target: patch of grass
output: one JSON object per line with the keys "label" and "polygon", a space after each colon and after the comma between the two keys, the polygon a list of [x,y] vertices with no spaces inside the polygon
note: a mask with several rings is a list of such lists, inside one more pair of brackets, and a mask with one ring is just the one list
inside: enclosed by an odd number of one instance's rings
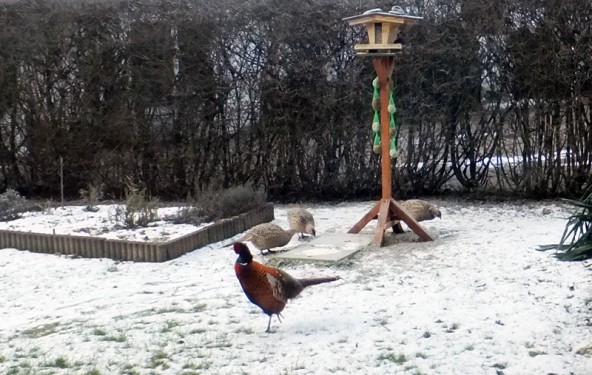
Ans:
{"label": "patch of grass", "polygon": [[191,310],[191,312],[197,313],[195,312],[201,312],[205,310],[207,306],[207,304],[203,303],[202,303],[195,305]]}
{"label": "patch of grass", "polygon": [[391,352],[387,353],[383,353],[379,355],[377,359],[380,361],[388,361],[401,365],[408,361],[407,357],[405,355],[401,354],[397,355]]}
{"label": "patch of grass", "polygon": [[53,361],[45,364],[45,367],[52,367],[64,369],[70,367],[70,365],[68,361],[65,357],[58,357]]}
{"label": "patch of grass", "polygon": [[18,367],[14,366],[8,369],[8,370],[5,375],[36,375],[36,372],[34,372],[31,366],[28,362],[22,362],[24,363],[20,363]]}
{"label": "patch of grass", "polygon": [[416,353],[416,357],[418,358],[427,359],[428,357],[427,355],[421,352],[417,352],[419,353]]}
{"label": "patch of grass", "polygon": [[27,352],[24,348],[18,347],[15,352],[14,357],[16,359],[27,358],[25,359],[37,358],[39,357],[40,349],[41,348],[37,347],[30,348]]}
{"label": "patch of grass", "polygon": [[578,349],[575,354],[587,356],[592,356],[592,345],[588,345]]}
{"label": "patch of grass", "polygon": [[56,332],[59,325],[59,323],[53,323],[45,324],[35,327],[22,331],[22,334],[31,338],[38,338],[42,337],[47,336]]}
{"label": "patch of grass", "polygon": [[186,312],[185,309],[177,307],[170,307],[166,308],[162,308],[157,310],[156,311],[157,314],[176,313],[184,313]]}
{"label": "patch of grass", "polygon": [[167,333],[171,331],[172,329],[173,328],[179,325],[180,324],[176,321],[172,320],[166,320],[165,322],[165,326],[161,329],[161,333]]}
{"label": "patch of grass", "polygon": [[2,363],[6,361],[6,357],[2,355],[0,355],[0,363]]}
{"label": "patch of grass", "polygon": [[105,336],[107,335],[107,331],[105,329],[101,328],[95,328],[92,333],[93,335],[100,336]]}
{"label": "patch of grass", "polygon": [[152,356],[148,365],[149,368],[155,368],[160,367],[163,369],[167,369],[170,367],[167,362],[168,357],[167,353],[163,351],[159,351]]}
{"label": "patch of grass", "polygon": [[223,339],[225,340],[220,340],[216,342],[211,343],[205,346],[205,347],[210,349],[213,348],[227,348],[232,347],[232,343],[230,341]]}
{"label": "patch of grass", "polygon": [[196,328],[192,330],[188,333],[191,334],[202,334],[206,332],[206,330],[202,328]]}
{"label": "patch of grass", "polygon": [[121,334],[117,335],[112,335],[104,336],[101,340],[101,341],[120,342],[125,342],[127,341],[127,337],[125,335]]}
{"label": "patch of grass", "polygon": [[97,369],[93,369],[89,371],[84,375],[102,375],[100,371]]}
{"label": "patch of grass", "polygon": [[[210,368],[212,363],[211,361],[204,361],[198,364],[196,364],[191,362],[187,363],[183,366],[183,370],[206,370]],[[185,372],[182,374],[186,374]]]}
{"label": "patch of grass", "polygon": [[121,375],[141,375],[139,374],[141,373],[134,369],[134,366],[130,364],[127,364],[123,367]]}

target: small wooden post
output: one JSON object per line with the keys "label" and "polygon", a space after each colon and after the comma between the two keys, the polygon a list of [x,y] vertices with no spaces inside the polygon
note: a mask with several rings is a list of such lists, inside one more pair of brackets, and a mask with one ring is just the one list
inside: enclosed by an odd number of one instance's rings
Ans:
{"label": "small wooden post", "polygon": [[60,171],[60,182],[61,202],[61,208],[65,207],[64,206],[64,180],[63,161],[63,157],[61,156],[59,157]]}
{"label": "small wooden post", "polygon": [[393,11],[385,12],[380,10],[370,11],[361,15],[345,18],[351,26],[362,24],[366,27],[368,34],[368,44],[355,44],[354,49],[358,55],[369,56],[373,57],[373,65],[378,76],[380,91],[380,124],[381,146],[381,170],[382,192],[381,200],[376,203],[347,233],[357,233],[367,225],[370,220],[377,219],[377,227],[372,243],[377,246],[382,246],[386,229],[395,225],[395,221],[402,220],[419,236],[421,240],[428,241],[433,240],[430,236],[409,213],[392,198],[392,169],[390,155],[390,115],[388,111],[389,99],[389,82],[394,66],[394,55],[403,48],[400,43],[394,43],[400,26],[406,23],[414,23],[422,17],[409,16],[401,12],[400,7],[393,7]]}

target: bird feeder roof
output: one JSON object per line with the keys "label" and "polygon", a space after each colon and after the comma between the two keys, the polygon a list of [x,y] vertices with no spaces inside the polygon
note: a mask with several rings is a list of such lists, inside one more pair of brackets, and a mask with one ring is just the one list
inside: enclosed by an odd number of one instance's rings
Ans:
{"label": "bird feeder roof", "polygon": [[386,22],[402,24],[409,23],[413,23],[424,18],[419,16],[414,16],[403,14],[395,14],[387,12],[382,12],[379,11],[375,12],[369,13],[348,17],[342,19],[352,25],[365,24],[381,22]]}

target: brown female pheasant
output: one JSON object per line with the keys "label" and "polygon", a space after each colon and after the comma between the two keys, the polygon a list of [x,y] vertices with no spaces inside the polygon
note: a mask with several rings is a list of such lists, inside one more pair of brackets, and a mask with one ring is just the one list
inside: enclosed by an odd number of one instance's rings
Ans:
{"label": "brown female pheasant", "polygon": [[290,229],[295,231],[299,233],[299,238],[304,240],[306,233],[316,237],[315,223],[313,215],[307,210],[303,208],[293,208],[288,211],[287,215],[290,227]]}
{"label": "brown female pheasant", "polygon": [[253,227],[241,238],[236,242],[244,242],[249,241],[260,250],[261,254],[264,255],[263,250],[267,250],[268,253],[275,253],[270,249],[278,247],[282,247],[288,244],[293,236],[297,232],[294,230],[285,230],[278,225],[273,223],[262,223]]}
{"label": "brown female pheasant", "polygon": [[252,254],[246,244],[237,241],[233,245],[235,251],[238,255],[235,265],[235,269],[236,275],[248,299],[254,304],[260,307],[265,314],[269,315],[269,320],[266,332],[270,332],[271,317],[275,314],[281,322],[280,317],[280,313],[284,308],[288,300],[296,297],[308,286],[339,280],[340,276],[330,277],[299,279],[293,277],[284,271],[277,268],[264,265],[253,260]]}

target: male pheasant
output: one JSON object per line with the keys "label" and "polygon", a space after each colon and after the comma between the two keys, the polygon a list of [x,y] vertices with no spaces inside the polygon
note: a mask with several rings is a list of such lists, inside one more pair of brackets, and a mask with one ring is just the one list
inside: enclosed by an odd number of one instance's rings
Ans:
{"label": "male pheasant", "polygon": [[235,265],[235,273],[248,299],[254,304],[258,306],[269,316],[269,320],[266,332],[270,332],[270,326],[272,317],[275,313],[280,321],[280,313],[284,308],[288,299],[292,299],[296,297],[308,286],[339,280],[340,276],[330,277],[298,279],[291,276],[284,271],[273,267],[267,266],[253,260],[252,254],[246,244],[236,241],[233,245],[235,251],[238,255]]}

